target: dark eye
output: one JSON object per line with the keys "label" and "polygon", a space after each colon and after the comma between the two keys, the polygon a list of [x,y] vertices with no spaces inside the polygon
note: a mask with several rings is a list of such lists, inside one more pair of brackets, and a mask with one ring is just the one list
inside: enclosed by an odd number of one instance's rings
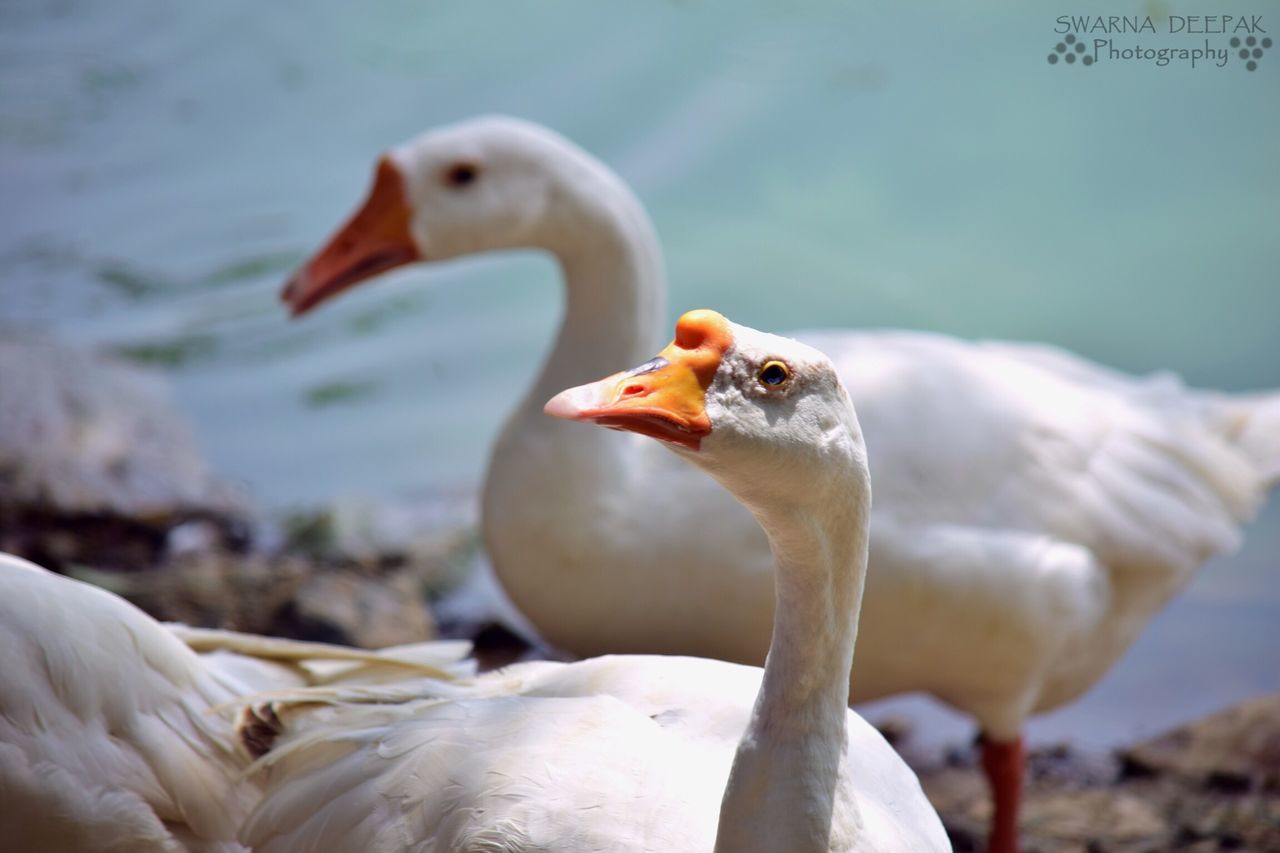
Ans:
{"label": "dark eye", "polygon": [[460,189],[473,183],[479,177],[480,169],[478,165],[468,162],[459,162],[452,165],[445,170],[443,177],[444,183],[451,188]]}
{"label": "dark eye", "polygon": [[763,384],[770,386],[779,386],[785,383],[790,377],[791,373],[786,364],[780,361],[774,360],[764,364],[758,374],[758,380]]}

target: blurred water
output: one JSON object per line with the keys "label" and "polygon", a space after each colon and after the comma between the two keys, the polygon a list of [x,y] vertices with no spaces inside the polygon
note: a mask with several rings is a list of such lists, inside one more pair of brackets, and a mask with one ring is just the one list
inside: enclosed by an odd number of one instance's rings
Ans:
{"label": "blurred water", "polygon": [[[1196,384],[1226,388],[1280,387],[1280,250],[1275,235],[1280,212],[1280,50],[1256,70],[1134,64],[1049,66],[1056,15],[1090,11],[986,4],[906,10],[894,4],[677,2],[662,4],[549,0],[536,4],[246,2],[168,4],[146,0],[6,0],[0,17],[0,324],[110,348],[170,371],[179,405],[196,425],[214,463],[269,507],[357,494],[400,495],[474,483],[501,418],[529,380],[554,327],[560,293],[550,262],[522,254],[396,274],[296,324],[287,323],[274,298],[283,277],[360,199],[376,152],[429,126],[483,112],[511,112],[558,127],[618,169],[650,207],[668,254],[673,312],[708,304],[759,327],[894,326],[1053,342],[1127,370],[1174,369]],[[1263,689],[1280,689],[1280,598],[1274,585],[1280,518],[1273,509],[1254,530],[1244,554],[1210,567],[1092,697],[1041,725],[1105,740]],[[1208,10],[1188,3],[1092,5],[1105,13],[1262,14],[1280,36],[1280,14],[1265,3],[1221,3]]]}

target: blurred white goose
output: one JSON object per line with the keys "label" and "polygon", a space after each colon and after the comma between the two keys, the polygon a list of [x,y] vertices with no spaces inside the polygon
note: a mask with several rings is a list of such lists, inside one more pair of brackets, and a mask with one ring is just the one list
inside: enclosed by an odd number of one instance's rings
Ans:
{"label": "blurred white goose", "polygon": [[425,672],[446,676],[437,666],[450,666],[469,652],[467,643],[435,643],[375,653],[326,645],[161,625],[112,593],[52,573],[20,559],[0,553],[0,838],[6,851],[228,851],[245,849],[235,841],[238,829],[261,793],[257,783],[243,776],[250,759],[238,744],[231,715],[214,710],[260,690],[329,682],[358,683]]}
{"label": "blurred white goose", "polygon": [[[658,437],[719,481],[751,510],[767,533],[776,561],[776,627],[764,670],[708,659],[614,656],[573,663],[528,663],[459,683],[374,690],[296,690],[249,712],[244,728],[256,745],[283,732],[262,761],[270,768],[266,795],[241,838],[257,851],[617,851],[764,853],[838,850],[895,853],[950,850],[944,831],[913,774],[876,731],[845,706],[865,571],[871,488],[857,419],[830,361],[807,346],[731,324],[715,312],[699,311],[681,317],[673,344],[639,367],[560,394],[545,406],[549,414]],[[672,512],[688,511],[699,495],[682,495],[678,481],[667,492]],[[427,698],[388,703],[414,693]]]}
{"label": "blurred white goose", "polygon": [[[996,797],[993,850],[1014,850],[1023,719],[1072,700],[1102,676],[1156,611],[1212,556],[1231,549],[1280,472],[1280,396],[1226,396],[1184,389],[1174,378],[1133,379],[1044,346],[966,342],[935,334],[842,331],[801,335],[833,358],[865,425],[877,498],[872,520],[871,568],[852,700],[923,690],[976,717],[985,736],[984,764]],[[492,455],[483,493],[483,534],[492,563],[509,595],[551,643],[577,653],[630,652],[686,653],[759,663],[769,641],[773,610],[769,548],[748,514],[698,471],[677,469],[637,439],[539,418],[540,400],[600,367],[623,366],[651,349],[663,315],[664,281],[659,248],[642,206],[611,171],[563,138],[532,123],[489,117],[430,132],[384,156],[366,204],[299,272],[284,294],[295,315],[382,271],[407,263],[513,248],[545,249],[560,262],[567,290],[565,318],[541,374],[510,418]]]}

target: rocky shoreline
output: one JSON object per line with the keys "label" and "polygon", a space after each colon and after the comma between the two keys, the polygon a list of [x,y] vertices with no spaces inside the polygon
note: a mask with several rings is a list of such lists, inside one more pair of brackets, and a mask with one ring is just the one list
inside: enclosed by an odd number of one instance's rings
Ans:
{"label": "rocky shoreline", "polygon": [[[1163,734],[1110,753],[1086,753],[1064,744],[1029,750],[1021,824],[1024,853],[1155,853],[1159,851],[1280,851],[1280,696],[1264,696],[1232,707]],[[931,756],[914,753],[909,740],[897,746],[919,774],[926,792],[942,816],[957,852],[980,851],[991,808],[973,747],[953,748]]]}

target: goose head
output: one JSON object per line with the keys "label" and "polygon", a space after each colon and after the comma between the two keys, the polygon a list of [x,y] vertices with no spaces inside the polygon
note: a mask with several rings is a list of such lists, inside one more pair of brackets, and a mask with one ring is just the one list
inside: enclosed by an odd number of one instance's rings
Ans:
{"label": "goose head", "polygon": [[678,321],[674,340],[652,360],[604,379],[560,392],[545,405],[546,414],[654,437],[711,474],[750,506],[771,499],[810,501],[826,492],[825,485],[847,490],[850,474],[865,482],[865,449],[856,416],[833,364],[823,353],[798,342],[735,324],[710,309],[686,312]]}
{"label": "goose head", "polygon": [[565,138],[539,125],[507,117],[484,117],[433,130],[387,152],[378,160],[371,188],[362,205],[297,272],[281,294],[295,317],[344,291],[389,270],[418,261],[441,261],[475,253],[524,248],[558,251],[575,240],[583,223],[606,212],[600,208],[628,193],[613,174]]}

